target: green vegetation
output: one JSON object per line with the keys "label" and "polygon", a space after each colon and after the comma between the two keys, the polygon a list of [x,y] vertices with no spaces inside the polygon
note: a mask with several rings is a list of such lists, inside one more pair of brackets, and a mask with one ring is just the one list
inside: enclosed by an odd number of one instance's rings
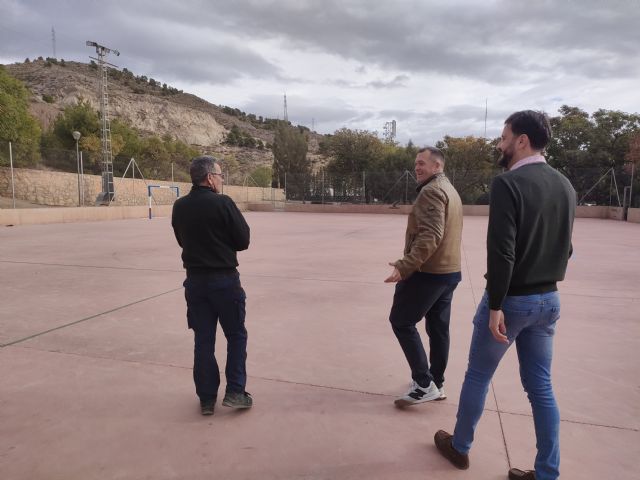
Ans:
{"label": "green vegetation", "polygon": [[264,148],[264,143],[259,139],[253,137],[239,128],[237,125],[233,125],[226,137],[225,142],[226,144],[239,146],[241,147],[256,148],[260,150]]}
{"label": "green vegetation", "polygon": [[[292,127],[285,122],[281,122],[276,129],[274,143],[272,149],[274,157],[273,170],[273,187],[283,187],[286,181],[285,174],[292,174],[300,178],[303,178],[309,175],[311,170],[310,163],[307,157],[308,144],[307,143],[307,134],[300,129]],[[302,189],[303,185],[299,183],[291,184],[290,192],[294,193],[296,189]]]}
{"label": "green vegetation", "polygon": [[[18,80],[9,75],[4,68],[0,65],[0,141],[11,141],[13,145],[14,165],[19,166],[33,166],[40,160],[39,144],[41,131],[37,121],[28,113],[28,103],[30,94],[26,87]],[[3,148],[0,155],[3,161],[8,159],[8,152]]]}
{"label": "green vegetation", "polygon": [[[608,169],[613,168],[620,177],[616,180],[624,185],[630,185],[630,169],[625,168],[625,162],[637,161],[637,138],[640,133],[640,115],[601,109],[590,115],[581,109],[564,105],[559,111],[560,115],[551,118],[554,136],[547,150],[547,157],[550,164],[564,173],[572,182],[578,193],[579,200],[589,190]],[[600,182],[585,201],[601,204],[609,204],[612,186],[609,178],[606,182]],[[638,184],[634,184],[633,192],[638,192]]]}
{"label": "green vegetation", "polygon": [[[190,159],[199,154],[197,150],[168,135],[161,137],[142,137],[129,125],[117,119],[111,122],[111,140],[114,165],[114,174],[118,176],[122,175],[131,157],[135,158],[142,173],[146,178],[171,179],[171,169],[173,164],[174,180],[179,181],[189,181],[188,169]],[[68,106],[54,122],[50,131],[42,136],[43,162],[48,166],[62,170],[75,171],[75,156],[69,154],[75,150],[75,141],[71,134],[74,130],[82,134],[78,145],[86,154],[84,171],[98,174],[101,170],[101,161],[100,156],[101,148],[99,115],[88,102],[81,99],[76,105]]]}
{"label": "green vegetation", "polygon": [[256,168],[250,173],[250,177],[253,181],[248,184],[251,186],[255,186],[262,187],[266,188],[271,186],[273,177],[273,171],[271,167],[267,166],[261,166]]}

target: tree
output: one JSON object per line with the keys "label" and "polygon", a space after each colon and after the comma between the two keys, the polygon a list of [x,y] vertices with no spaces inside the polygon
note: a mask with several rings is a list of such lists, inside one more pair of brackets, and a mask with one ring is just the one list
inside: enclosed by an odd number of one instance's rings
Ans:
{"label": "tree", "polygon": [[52,128],[52,132],[57,142],[56,147],[75,150],[75,141],[72,135],[72,131],[78,131],[82,134],[81,139],[93,136],[100,138],[100,121],[97,113],[86,100],[80,98],[75,105],[67,106],[54,122]]}
{"label": "tree", "polygon": [[330,140],[328,150],[334,159],[329,164],[328,170],[332,172],[345,175],[359,173],[370,169],[381,158],[383,151],[383,144],[380,140],[374,133],[364,130],[351,130],[346,128],[342,128],[334,133]]}
{"label": "tree", "polygon": [[[36,164],[40,158],[38,146],[40,141],[41,131],[39,124],[28,112],[28,105],[30,93],[22,83],[8,74],[4,68],[0,65],[0,140],[11,141],[16,165],[21,166],[31,166]],[[3,148],[0,153],[1,157],[8,157],[8,152]]]}
{"label": "tree", "polygon": [[464,204],[473,204],[485,198],[490,186],[492,178],[497,172],[496,163],[497,157],[495,140],[492,142],[484,138],[470,136],[466,137],[455,137],[445,136],[443,140],[436,143],[436,147],[444,153],[446,161],[445,170],[448,176],[461,197]]}
{"label": "tree", "polygon": [[267,166],[259,166],[253,170],[250,174],[251,180],[252,178],[254,186],[263,187],[270,187],[272,183],[273,171],[271,167]]}
{"label": "tree", "polygon": [[546,150],[547,158],[550,164],[561,171],[569,178],[577,192],[578,200],[588,193],[587,201],[603,205],[608,203],[616,196],[612,194],[613,181],[603,181],[603,177],[612,167],[619,183],[626,184],[630,183],[630,177],[625,171],[624,166],[625,156],[631,147],[630,142],[634,136],[640,129],[640,115],[600,109],[591,115],[579,108],[564,106],[559,109],[560,116],[550,118],[554,135]]}
{"label": "tree", "polygon": [[98,115],[88,102],[80,98],[75,105],[68,105],[58,116],[54,121],[50,130],[42,136],[41,148],[42,146],[43,163],[49,167],[65,171],[76,171],[77,166],[75,154],[76,144],[71,132],[78,131],[82,134],[79,143],[80,149],[89,154],[84,157],[85,173],[99,173],[101,169],[100,153],[101,149],[100,134],[100,124]]}
{"label": "tree", "polygon": [[273,186],[280,187],[285,185],[285,174],[289,175],[287,182],[287,187],[291,193],[297,196],[302,194],[307,177],[310,173],[310,163],[307,157],[307,152],[308,148],[306,135],[295,128],[291,127],[284,122],[280,122],[276,128],[272,150],[274,155],[273,172]]}

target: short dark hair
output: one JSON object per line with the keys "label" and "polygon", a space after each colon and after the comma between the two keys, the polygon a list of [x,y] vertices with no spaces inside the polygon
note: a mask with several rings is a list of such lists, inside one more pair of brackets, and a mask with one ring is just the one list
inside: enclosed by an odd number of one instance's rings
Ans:
{"label": "short dark hair", "polygon": [[435,147],[431,146],[427,146],[422,148],[418,151],[418,154],[423,153],[428,151],[432,157],[433,156],[434,156],[442,161],[443,164],[445,164],[445,157],[443,152],[439,149]]}
{"label": "short dark hair", "polygon": [[214,157],[210,156],[200,156],[192,159],[189,171],[193,185],[199,185],[203,183],[209,173],[215,173],[215,164],[218,163]]}
{"label": "short dark hair", "polygon": [[530,144],[534,150],[542,150],[547,146],[552,136],[552,130],[548,116],[543,112],[539,112],[531,110],[525,110],[516,112],[510,115],[505,122],[505,125],[509,125],[513,133],[517,135],[525,134],[529,139]]}

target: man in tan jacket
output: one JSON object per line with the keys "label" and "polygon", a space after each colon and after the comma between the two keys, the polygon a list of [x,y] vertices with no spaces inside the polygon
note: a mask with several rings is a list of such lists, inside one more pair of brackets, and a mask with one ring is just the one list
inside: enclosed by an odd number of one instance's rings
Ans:
{"label": "man in tan jacket", "polygon": [[[460,252],[463,215],[461,199],[443,172],[445,160],[442,151],[433,147],[426,147],[419,151],[415,161],[415,171],[418,184],[418,195],[408,219],[403,259],[389,264],[395,268],[385,282],[397,283],[390,315],[391,325],[411,368],[412,382],[408,392],[395,400],[395,406],[402,407],[446,398],[443,385],[449,350],[449,325],[453,293],[461,279],[461,256]],[[415,325],[424,317],[426,321],[426,331],[429,337],[429,361]]]}

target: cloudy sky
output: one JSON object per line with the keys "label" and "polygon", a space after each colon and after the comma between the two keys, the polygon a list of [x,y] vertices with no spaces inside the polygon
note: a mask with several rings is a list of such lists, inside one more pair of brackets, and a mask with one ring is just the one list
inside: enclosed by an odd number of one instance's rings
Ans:
{"label": "cloudy sky", "polygon": [[120,57],[109,57],[114,64],[195,94],[215,104],[228,105],[254,114],[276,118],[283,117],[283,93],[287,95],[289,120],[328,134],[343,126],[382,132],[385,123],[396,119],[398,142],[433,143],[445,135],[484,135],[487,103],[487,136],[498,136],[504,119],[512,111],[529,108],[555,113],[562,103],[592,111],[601,108],[640,113],[640,0],[386,0],[130,0],[126,1],[62,0],[0,0],[0,63],[10,63],[40,56],[53,56],[51,29],[55,28],[58,58],[87,62],[94,52],[84,44],[87,39],[121,51]]}

